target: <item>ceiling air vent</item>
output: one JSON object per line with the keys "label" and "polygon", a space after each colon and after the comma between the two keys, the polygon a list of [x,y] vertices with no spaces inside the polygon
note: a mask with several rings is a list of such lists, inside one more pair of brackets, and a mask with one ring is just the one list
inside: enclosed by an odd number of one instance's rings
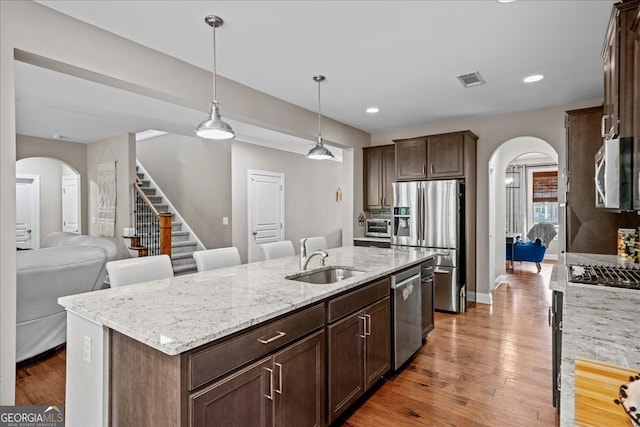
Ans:
{"label": "ceiling air vent", "polygon": [[481,76],[479,72],[475,71],[477,72],[457,76],[457,79],[461,82],[464,87],[470,87],[485,84],[484,80]]}

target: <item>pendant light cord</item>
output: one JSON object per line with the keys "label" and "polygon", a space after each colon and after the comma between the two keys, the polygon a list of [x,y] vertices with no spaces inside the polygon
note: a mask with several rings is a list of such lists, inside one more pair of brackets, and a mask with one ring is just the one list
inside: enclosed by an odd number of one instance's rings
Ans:
{"label": "pendant light cord", "polygon": [[217,76],[216,67],[216,44],[215,29],[216,29],[215,25],[212,26],[213,32],[213,101],[217,101],[216,89],[216,74]]}
{"label": "pendant light cord", "polygon": [[321,104],[320,87],[321,81],[318,81],[318,125],[319,133],[318,135],[320,138],[321,134]]}

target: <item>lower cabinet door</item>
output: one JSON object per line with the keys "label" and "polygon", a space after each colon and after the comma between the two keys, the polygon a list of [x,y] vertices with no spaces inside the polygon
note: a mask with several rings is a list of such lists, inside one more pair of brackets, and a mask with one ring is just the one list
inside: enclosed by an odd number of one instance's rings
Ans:
{"label": "lower cabinet door", "polygon": [[365,376],[366,382],[365,389],[369,389],[373,385],[390,369],[390,298],[387,297],[367,307],[364,312],[366,329],[365,334],[366,338],[365,343]]}
{"label": "lower cabinet door", "polygon": [[337,417],[362,395],[364,388],[363,374],[365,327],[364,311],[359,311],[347,317],[328,326],[329,336],[329,386],[329,423],[333,422]]}
{"label": "lower cabinet door", "polygon": [[190,425],[195,427],[214,426],[244,426],[273,426],[273,400],[274,388],[272,368],[272,358],[268,357],[214,384],[202,391],[191,395],[189,404],[190,408]]}
{"label": "lower cabinet door", "polygon": [[312,335],[278,353],[274,357],[274,386],[275,426],[309,427],[325,425],[326,408],[325,403],[325,335],[323,330]]}

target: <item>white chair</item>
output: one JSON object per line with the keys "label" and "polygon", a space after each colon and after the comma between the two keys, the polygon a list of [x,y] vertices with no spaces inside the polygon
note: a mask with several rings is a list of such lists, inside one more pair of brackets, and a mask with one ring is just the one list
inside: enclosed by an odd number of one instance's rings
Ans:
{"label": "white chair", "polygon": [[266,260],[296,255],[295,252],[292,241],[284,240],[286,241],[282,241],[266,243],[259,245],[262,249],[265,261]]}
{"label": "white chair", "polygon": [[[322,235],[318,237],[310,237],[305,239],[307,239],[305,243],[306,253],[309,254],[316,251],[321,250],[328,250],[328,245],[326,239]],[[302,244],[304,239],[300,239],[300,243]]]}
{"label": "white chair", "polygon": [[109,278],[111,288],[127,285],[172,277],[174,276],[171,259],[168,255],[159,255],[155,256],[150,256],[131,258],[108,262],[106,266]]}
{"label": "white chair", "polygon": [[232,266],[241,265],[241,260],[237,247],[228,247],[224,248],[218,248],[193,252],[193,257],[196,263],[198,273],[199,272]]}

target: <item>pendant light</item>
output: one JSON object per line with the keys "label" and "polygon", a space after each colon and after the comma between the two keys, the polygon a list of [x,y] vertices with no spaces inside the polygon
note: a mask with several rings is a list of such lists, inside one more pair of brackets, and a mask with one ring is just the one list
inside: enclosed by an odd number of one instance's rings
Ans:
{"label": "pendant light", "polygon": [[205,17],[205,21],[213,30],[213,99],[210,104],[210,118],[199,124],[195,131],[198,136],[206,139],[221,140],[231,139],[236,136],[231,126],[222,120],[219,110],[219,104],[216,98],[216,52],[215,29],[223,25],[223,19],[214,15],[209,15]]}
{"label": "pendant light", "polygon": [[309,152],[306,157],[312,159],[320,160],[333,159],[334,155],[323,145],[323,140],[321,134],[321,114],[320,91],[320,84],[325,80],[325,76],[321,75],[317,75],[312,78],[318,83],[318,128],[319,130],[316,145]]}

